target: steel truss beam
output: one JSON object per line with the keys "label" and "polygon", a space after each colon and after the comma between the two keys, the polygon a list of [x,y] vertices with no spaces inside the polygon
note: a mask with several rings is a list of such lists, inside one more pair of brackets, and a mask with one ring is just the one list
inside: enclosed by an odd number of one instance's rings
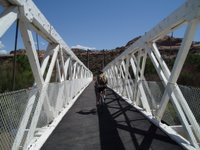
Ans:
{"label": "steel truss beam", "polygon": [[[92,80],[93,76],[91,72],[77,57],[70,49],[61,37],[36,6],[32,0],[0,0],[0,4],[5,8],[3,12],[0,16],[0,36],[1,38],[17,19],[19,19],[19,25],[21,34],[28,58],[35,81],[33,88],[34,90],[30,92],[27,105],[18,129],[12,148],[13,150],[35,148],[39,149],[51,133],[53,131],[51,126],[53,123],[53,130],[72,105],[83,90]],[[36,51],[35,44],[32,33],[35,32],[44,38],[49,43],[42,63],[40,64],[38,55]],[[57,96],[54,100],[55,102],[55,106],[52,105],[52,98],[49,93],[49,88],[52,86],[59,87]],[[47,126],[38,128],[38,123],[40,116],[44,112],[47,117]],[[30,127],[28,127],[28,123],[30,123]],[[73,87],[77,85],[79,87]]]}
{"label": "steel truss beam", "polygon": [[[188,149],[200,149],[198,143],[200,140],[200,129],[199,124],[196,120],[185,99],[180,89],[177,84],[177,80],[181,71],[187,55],[189,51],[190,47],[198,25],[200,20],[200,0],[189,0],[184,3],[181,7],[176,10],[152,29],[134,43],[104,68],[104,73],[105,71],[109,78],[109,83],[110,87],[114,89],[119,94],[123,96],[123,91],[119,90],[120,85],[122,89],[126,90],[126,99],[137,108],[142,112],[153,122],[160,127],[182,145]],[[156,45],[156,41],[171,32],[181,27],[183,24],[188,25],[181,45],[172,70],[171,73],[162,57]],[[152,95],[148,85],[145,80],[144,73],[146,62],[147,53],[154,66],[165,88],[165,90],[159,105],[157,105]],[[166,128],[167,125],[163,125],[160,121],[166,109],[169,99],[170,99],[178,115],[184,129],[188,136],[187,140],[180,135],[169,126]],[[130,74],[128,67],[131,67],[134,75],[134,78],[132,86],[132,91],[130,91],[131,87],[127,89],[128,85],[117,82],[123,79],[124,83],[130,83],[128,77]],[[150,95],[154,108],[150,104],[147,98],[147,94]],[[129,96],[133,93],[133,97]]]}

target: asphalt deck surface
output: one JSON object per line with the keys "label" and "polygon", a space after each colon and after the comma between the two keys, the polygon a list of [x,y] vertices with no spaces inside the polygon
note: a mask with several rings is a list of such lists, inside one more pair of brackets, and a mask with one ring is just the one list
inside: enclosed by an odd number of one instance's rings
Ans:
{"label": "asphalt deck surface", "polygon": [[42,150],[180,150],[184,149],[172,140],[162,131],[148,120],[139,112],[137,110],[122,99],[110,89],[107,89],[106,94],[105,105],[103,111],[99,111],[96,106],[96,97],[95,92],[94,85],[92,82],[81,95],[53,132],[44,145],[43,144]]}

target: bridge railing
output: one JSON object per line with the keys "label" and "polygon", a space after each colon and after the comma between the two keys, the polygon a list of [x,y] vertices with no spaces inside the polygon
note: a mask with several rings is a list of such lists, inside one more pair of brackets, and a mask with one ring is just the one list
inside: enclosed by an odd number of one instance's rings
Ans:
{"label": "bridge railing", "polygon": [[[93,76],[91,72],[76,56],[70,49],[53,27],[47,20],[32,1],[32,0],[27,1],[21,0],[1,0],[0,4],[5,8],[0,17],[0,37],[2,37],[6,32],[16,21],[18,22],[21,35],[32,71],[35,81],[34,85],[29,89],[8,93],[0,94],[0,105],[1,117],[0,124],[0,149],[39,149],[65,114],[72,105],[83,90],[92,80]],[[42,37],[47,41],[48,45],[47,50],[46,48],[44,59],[40,66],[38,55],[36,51],[35,42],[33,37],[33,33],[36,33]]]}
{"label": "bridge railing", "polygon": [[[109,86],[126,99],[130,103],[136,107],[152,121],[166,132],[175,140],[188,149],[199,149],[200,135],[200,130],[199,123],[195,117],[179,86],[177,84],[177,80],[179,76],[188,53],[200,21],[200,0],[188,0],[179,8],[170,15],[164,19],[156,26],[127,48],[121,55],[116,58],[104,68],[104,71],[107,75],[109,79]],[[181,29],[184,24],[186,28],[183,39],[179,49],[173,66],[171,70],[169,69],[160,52],[156,42],[164,36],[177,30]],[[152,85],[148,84],[145,78],[144,72],[145,70],[147,56],[149,57],[161,81],[162,81],[163,91],[160,96],[160,100],[155,107],[151,106],[153,101],[155,102],[152,91],[150,89]],[[177,126],[169,125],[161,122],[164,114],[169,106],[173,108],[181,124]],[[179,134],[181,130],[185,133]],[[150,97],[151,101],[148,101]]]}

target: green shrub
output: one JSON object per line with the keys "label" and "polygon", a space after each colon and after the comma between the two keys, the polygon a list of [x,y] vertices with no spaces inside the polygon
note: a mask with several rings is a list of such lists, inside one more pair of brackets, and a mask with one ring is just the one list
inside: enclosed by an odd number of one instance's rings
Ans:
{"label": "green shrub", "polygon": [[195,83],[195,79],[193,75],[194,74],[192,74],[188,72],[182,72],[180,75],[178,80],[178,84],[185,85],[193,85]]}
{"label": "green shrub", "polygon": [[[15,85],[15,90],[17,90],[29,87],[33,85],[34,80],[30,66],[28,60],[27,56],[23,55],[21,55],[16,57],[16,68]],[[12,91],[13,69],[13,61],[12,59],[8,59],[8,60],[1,61],[4,63],[1,63],[0,68],[1,72],[0,77],[0,93],[2,93],[8,91]]]}

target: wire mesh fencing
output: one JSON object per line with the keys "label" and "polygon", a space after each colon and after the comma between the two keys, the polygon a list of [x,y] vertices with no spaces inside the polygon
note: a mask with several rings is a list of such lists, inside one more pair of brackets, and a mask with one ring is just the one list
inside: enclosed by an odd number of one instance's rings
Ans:
{"label": "wire mesh fencing", "polygon": [[21,91],[17,91],[0,94],[0,136],[0,149],[3,150],[7,150],[11,149],[12,145],[16,135],[17,131],[19,127],[20,121],[23,115],[24,111],[26,107],[29,91],[27,90],[19,90]]}
{"label": "wire mesh fencing", "polygon": [[[0,94],[0,149],[4,150],[11,149],[14,141],[27,105],[29,99],[31,95],[36,94],[35,99],[31,113],[28,119],[28,123],[25,129],[29,130],[36,107],[41,93],[39,92],[40,90],[36,88],[31,88],[33,89],[28,89],[22,90],[6,93]],[[50,117],[47,111],[42,107],[37,125],[37,129],[39,129],[48,126],[59,114],[65,107],[80,91],[83,87],[82,84],[87,85],[88,81],[79,80],[78,78],[73,81],[66,81],[62,83],[48,83],[46,93],[46,98],[48,98],[50,108],[53,113],[53,117]],[[153,114],[155,116],[162,98],[163,93],[165,88],[161,82],[148,81],[142,81],[142,85],[143,85],[146,96]],[[179,87],[183,94],[198,123],[200,123],[200,113],[199,109],[200,103],[199,98],[200,100],[200,88],[189,87],[185,86],[179,86]],[[169,125],[181,125],[175,109],[171,102],[169,101],[167,108],[162,119],[162,121]],[[122,92],[123,92],[123,88],[118,85],[115,88]],[[132,82],[130,86],[134,87],[134,82]]]}
{"label": "wire mesh fencing", "polygon": [[[130,85],[131,85],[133,92],[133,96],[137,90],[133,90],[136,88],[139,89],[138,85],[137,84],[142,84],[142,86],[146,95],[146,97],[153,115],[156,116],[158,111],[163,94],[164,94],[165,88],[162,82],[149,81],[143,80],[138,81],[138,83],[134,80],[128,79],[131,80]],[[199,109],[200,105],[200,88],[191,87],[180,85],[178,85],[191,110],[195,117],[198,123],[200,123],[200,113]],[[176,125],[181,125],[181,123],[179,119],[178,114],[175,107],[173,105],[172,101],[169,99],[166,109],[162,118],[162,122],[163,122],[171,126]],[[123,91],[125,90],[125,87],[128,87],[128,84],[123,84],[125,83],[120,80],[116,81],[112,80],[111,88],[112,88],[123,95],[121,96],[126,96],[127,98],[127,95],[124,95]],[[143,107],[141,106],[143,105],[139,104],[137,105]]]}
{"label": "wire mesh fencing", "polygon": [[48,118],[50,117],[49,116],[48,112],[45,111],[44,107],[42,108],[37,126],[37,128],[41,128],[45,126],[48,126],[53,120],[53,119],[57,117],[62,110],[63,109],[64,109],[66,105],[68,105],[71,100],[81,91],[84,86],[82,85],[86,85],[88,82],[89,81],[84,81],[80,79],[76,79],[69,81],[65,81],[61,83],[50,83],[47,85],[46,98],[48,99],[50,108],[53,113],[53,117]]}
{"label": "wire mesh fencing", "polygon": [[[147,86],[144,85],[145,81],[144,80],[143,84],[145,88],[145,92],[153,114],[156,115],[156,112],[158,109],[165,89],[162,83],[163,82],[159,82],[149,81],[147,82],[149,90],[148,92],[147,87]],[[194,115],[198,123],[200,123],[200,113],[199,109],[200,103],[199,98],[200,100],[200,88],[191,87],[180,85],[179,86],[179,87],[190,108]],[[177,114],[176,110],[171,101],[170,99],[167,107],[163,116],[162,119],[163,122],[169,125],[179,125],[181,124]]]}
{"label": "wire mesh fencing", "polygon": [[[158,111],[161,100],[164,93],[165,88],[162,83],[163,82],[147,81],[149,82],[142,81],[144,89],[145,89],[145,94],[146,92],[148,102],[152,111],[152,113],[155,117],[157,115],[157,111]],[[180,123],[180,122],[177,115],[176,111],[173,106],[170,100],[169,101],[169,102],[162,118],[162,122],[163,122],[169,125],[179,125]]]}
{"label": "wire mesh fencing", "polygon": [[[46,90],[41,93],[41,89],[34,87],[33,88],[16,91],[0,94],[0,150],[10,150],[15,142],[16,138],[18,134],[24,135],[20,144],[22,148],[25,143],[27,137],[27,133],[31,130],[31,125],[33,122],[34,115],[38,114],[37,113],[37,107],[41,100],[41,94],[45,94],[43,102],[48,103],[48,112],[43,104],[39,113],[39,117],[37,123],[36,129],[34,133],[37,137],[39,132],[44,126],[44,130],[59,114],[77,95],[87,84],[91,82],[91,79],[84,79],[86,80],[78,79],[74,79],[74,80],[62,82],[63,83],[52,83],[46,84]],[[22,119],[27,118],[27,123],[25,126],[25,130],[19,131],[21,123],[23,123]],[[33,103],[29,104],[30,99],[34,97]],[[27,109],[31,109],[29,114],[26,113]],[[48,113],[51,112],[51,114]]]}
{"label": "wire mesh fencing", "polygon": [[193,87],[183,86],[179,86],[184,96],[187,101],[187,102],[195,117],[198,123],[200,123],[200,110],[199,112],[200,108],[199,110],[200,106],[200,88]]}

